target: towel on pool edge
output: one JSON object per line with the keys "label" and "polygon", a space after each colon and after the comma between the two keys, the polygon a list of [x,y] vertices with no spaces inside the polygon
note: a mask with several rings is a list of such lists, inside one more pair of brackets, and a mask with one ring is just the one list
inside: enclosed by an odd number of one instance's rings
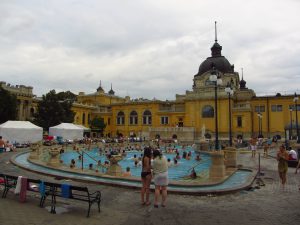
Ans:
{"label": "towel on pool edge", "polygon": [[62,197],[67,198],[71,197],[70,196],[70,185],[68,184],[62,184],[61,187],[62,193]]}
{"label": "towel on pool edge", "polygon": [[17,182],[14,192],[16,194],[20,194],[21,188],[21,180],[22,176],[18,176]]}

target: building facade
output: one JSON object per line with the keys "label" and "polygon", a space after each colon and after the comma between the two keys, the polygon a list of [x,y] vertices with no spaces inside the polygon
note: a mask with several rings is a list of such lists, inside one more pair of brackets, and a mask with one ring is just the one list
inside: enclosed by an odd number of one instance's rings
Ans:
{"label": "building facade", "polygon": [[3,89],[8,91],[12,94],[14,94],[17,98],[17,120],[23,121],[30,120],[32,119],[34,114],[36,111],[37,104],[37,100],[33,94],[33,87],[29,86],[21,85],[12,85],[3,81],[0,81],[0,85]]}
{"label": "building facade", "polygon": [[[216,39],[211,49],[211,56],[201,63],[197,74],[193,76],[193,84],[192,89],[181,95],[177,94],[175,100],[170,101],[166,101],[142,99],[130,99],[130,97],[117,97],[112,89],[107,94],[100,85],[96,92],[92,94],[79,93],[78,98],[78,102],[74,104],[73,109],[76,113],[74,122],[88,126],[89,119],[86,118],[102,117],[107,125],[103,136],[116,137],[116,136],[131,137],[139,137],[149,139],[153,139],[157,137],[167,139],[176,138],[182,141],[195,141],[200,139],[203,134],[203,130],[205,130],[205,135],[215,138],[216,122],[215,113],[217,107],[218,127],[219,135],[221,139],[229,139],[230,119],[233,138],[240,136],[247,139],[254,135],[262,135],[266,137],[277,135],[284,137],[285,133],[285,125],[295,122],[295,106],[293,101],[294,95],[257,96],[253,90],[246,87],[246,81],[234,70],[234,66],[221,54],[222,48]],[[222,84],[217,86],[217,99],[215,93],[216,84],[209,79],[212,74],[216,75],[222,80]],[[225,91],[229,86],[233,91],[229,99],[229,94]]]}
{"label": "building facade", "polygon": [[[191,77],[192,83],[192,90],[188,90],[185,94],[176,94],[175,100],[169,101],[141,99],[132,99],[128,96],[120,97],[116,95],[112,88],[106,93],[100,84],[95,93],[87,94],[80,92],[77,97],[77,101],[73,104],[72,109],[75,113],[74,123],[90,127],[90,121],[97,117],[103,118],[106,125],[103,137],[138,137],[142,139],[153,139],[159,137],[165,139],[176,138],[181,141],[195,142],[205,135],[215,138],[216,124],[216,115],[220,139],[229,139],[230,121],[233,138],[240,136],[247,139],[253,135],[257,136],[261,134],[265,137],[277,135],[284,137],[287,126],[295,127],[296,116],[296,107],[293,101],[294,95],[256,96],[254,90],[248,88],[242,74],[241,78],[239,73],[234,70],[234,66],[222,55],[222,48],[216,39],[211,49],[211,56],[204,60],[199,66],[198,73]],[[18,104],[18,120],[30,120],[36,111],[38,99],[32,93],[33,88],[22,85],[13,86],[0,81],[2,87],[17,96]],[[222,83],[216,87],[215,82],[210,80],[212,73],[221,79]],[[230,86],[233,92],[230,97],[225,90]],[[289,132],[288,137],[295,139],[297,135]]]}

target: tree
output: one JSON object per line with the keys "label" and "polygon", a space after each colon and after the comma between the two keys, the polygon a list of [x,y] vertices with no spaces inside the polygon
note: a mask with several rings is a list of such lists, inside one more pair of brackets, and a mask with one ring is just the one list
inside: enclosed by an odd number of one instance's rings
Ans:
{"label": "tree", "polygon": [[16,96],[12,94],[8,91],[0,87],[0,123],[3,123],[7,121],[8,120],[16,120],[17,118],[17,100]]}
{"label": "tree", "polygon": [[[69,97],[71,92],[67,93],[68,92],[64,93],[63,92],[56,94],[55,90],[51,90],[50,92],[45,95],[43,95],[42,99],[43,100],[38,103],[37,112],[34,116],[34,120],[33,122],[39,126],[43,127],[44,131],[49,129],[49,127],[57,125],[63,122],[70,123],[74,122],[74,116],[75,114],[71,109],[73,101],[77,98],[70,99]],[[72,94],[75,96],[73,93]]]}
{"label": "tree", "polygon": [[104,122],[104,119],[100,117],[101,118],[96,117],[91,121],[91,125],[90,125],[92,130],[95,130],[101,133],[103,133],[104,129],[105,131],[106,125]]}
{"label": "tree", "polygon": [[73,102],[77,100],[77,96],[71,92],[69,91],[65,91],[67,92],[61,92],[57,93],[58,99],[64,101],[64,100],[68,100]]}

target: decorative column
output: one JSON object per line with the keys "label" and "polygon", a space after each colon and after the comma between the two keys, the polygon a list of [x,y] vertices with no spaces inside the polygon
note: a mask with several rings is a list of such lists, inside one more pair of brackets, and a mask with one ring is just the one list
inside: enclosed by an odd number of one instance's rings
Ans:
{"label": "decorative column", "polygon": [[121,176],[122,174],[122,169],[120,165],[117,163],[123,159],[122,155],[111,155],[109,159],[110,163],[109,169],[108,167],[106,174],[107,173],[108,175],[115,176]]}
{"label": "decorative column", "polygon": [[31,152],[29,156],[29,159],[39,159],[40,152],[40,148],[41,144],[38,142],[36,143],[32,143],[30,146]]}
{"label": "decorative column", "polygon": [[50,166],[55,167],[59,167],[61,164],[59,157],[60,153],[60,151],[59,147],[55,146],[55,147],[50,148],[49,152],[50,156],[49,162],[47,164]]}
{"label": "decorative column", "polygon": [[215,151],[211,153],[211,166],[209,171],[209,175],[210,179],[222,179],[225,177],[226,173],[226,168],[224,162],[224,152],[222,151]]}
{"label": "decorative column", "polygon": [[237,155],[236,148],[232,147],[227,147],[225,150],[225,166],[228,167],[236,167],[237,165]]}

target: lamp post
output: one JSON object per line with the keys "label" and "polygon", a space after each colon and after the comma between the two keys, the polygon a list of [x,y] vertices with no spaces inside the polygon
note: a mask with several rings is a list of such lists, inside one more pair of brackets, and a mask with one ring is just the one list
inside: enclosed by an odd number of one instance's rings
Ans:
{"label": "lamp post", "polygon": [[260,135],[261,139],[263,136],[262,132],[263,134],[262,129],[262,119],[263,117],[261,113],[260,116]]}
{"label": "lamp post", "polygon": [[215,104],[215,150],[219,150],[219,146],[218,131],[218,113],[217,100],[218,96],[217,95],[217,91],[218,85],[221,85],[222,83],[222,81],[217,70],[213,67],[209,80],[214,83],[215,95],[215,100],[214,98]]}
{"label": "lamp post", "polygon": [[229,115],[229,145],[231,148],[232,144],[232,126],[231,117],[232,119],[231,110],[231,95],[233,95],[233,90],[231,86],[231,82],[230,84],[228,81],[227,86],[225,89],[225,91],[228,95],[228,99]]}
{"label": "lamp post", "polygon": [[298,119],[297,110],[298,112],[297,107],[297,103],[299,99],[295,91],[293,102],[294,100],[295,104],[296,116],[296,129],[297,139],[297,143],[300,143],[299,136],[298,121]]}
{"label": "lamp post", "polygon": [[290,113],[290,125],[289,136],[289,140],[293,139],[292,138],[292,129],[293,131],[292,126],[292,111],[293,111],[292,107],[289,109]]}

